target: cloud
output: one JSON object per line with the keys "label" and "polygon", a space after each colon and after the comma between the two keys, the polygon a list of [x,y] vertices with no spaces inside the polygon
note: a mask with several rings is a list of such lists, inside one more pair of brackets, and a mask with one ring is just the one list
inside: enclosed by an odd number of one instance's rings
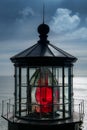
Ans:
{"label": "cloud", "polygon": [[25,8],[21,11],[18,13],[20,14],[24,17],[26,17],[30,15],[34,15],[34,12],[32,8],[28,7]]}
{"label": "cloud", "polygon": [[18,14],[19,14],[19,18],[18,16],[17,21],[23,22],[25,20],[32,16],[34,16],[34,12],[32,8],[28,7],[23,8],[25,9],[20,10]]}
{"label": "cloud", "polygon": [[69,38],[73,40],[74,38],[74,40],[87,41],[87,28],[86,27],[82,27],[76,30],[70,34],[67,35],[67,36],[72,38]]}
{"label": "cloud", "polygon": [[82,50],[82,47],[85,49],[84,47],[87,47],[87,27],[79,27],[79,28],[71,32],[64,33],[63,35],[58,35],[60,34],[56,35],[52,36],[54,37],[51,36],[50,38],[52,42],[58,43],[62,43],[60,46],[64,44],[63,43],[65,44],[68,45],[72,46],[70,45],[74,46],[75,44],[75,47],[79,45],[79,48],[80,46]]}
{"label": "cloud", "polygon": [[71,31],[75,29],[79,26],[80,22],[80,18],[79,18],[78,14],[76,14],[72,15],[72,11],[68,9],[58,8],[56,11],[55,15],[53,17],[51,23],[50,21],[50,26],[52,31],[59,34]]}

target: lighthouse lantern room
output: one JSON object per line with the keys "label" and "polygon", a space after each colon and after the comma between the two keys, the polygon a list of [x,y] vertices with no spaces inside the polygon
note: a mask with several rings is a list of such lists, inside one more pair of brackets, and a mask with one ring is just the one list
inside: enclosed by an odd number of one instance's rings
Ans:
{"label": "lighthouse lantern room", "polygon": [[40,38],[38,42],[32,46],[18,54],[12,57],[11,56],[11,60],[14,64],[15,73],[14,76],[15,83],[14,102],[14,113],[11,117],[10,115],[13,113],[8,113],[8,116],[1,115],[8,121],[8,130],[19,130],[23,128],[27,130],[30,129],[38,127],[47,128],[52,128],[64,130],[68,129],[73,130],[79,130],[80,125],[82,121],[83,105],[77,107],[82,107],[81,111],[76,112],[74,111],[73,92],[73,63],[76,62],[77,58],[64,51],[57,47],[51,44],[50,43],[47,39],[47,33],[48,35],[50,29],[48,25],[43,23],[39,25],[38,30],[39,36]]}

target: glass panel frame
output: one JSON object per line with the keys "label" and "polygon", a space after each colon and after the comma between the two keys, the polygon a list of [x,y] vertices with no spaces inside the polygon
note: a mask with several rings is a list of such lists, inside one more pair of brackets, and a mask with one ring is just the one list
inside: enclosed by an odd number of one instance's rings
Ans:
{"label": "glass panel frame", "polygon": [[[15,111],[16,115],[22,118],[22,117],[24,118],[26,116],[36,119],[38,118],[34,117],[35,115],[35,111],[37,110],[40,115],[39,116],[40,119],[45,119],[47,120],[52,119],[56,120],[61,119],[65,119],[70,117],[71,115],[71,105],[72,97],[70,97],[72,92],[73,92],[73,88],[71,88],[73,84],[72,77],[72,73],[73,71],[71,66],[65,67],[67,66],[55,66],[57,67],[49,66],[31,67],[27,66],[29,67],[15,67]],[[49,104],[45,106],[47,106],[46,109],[50,109],[50,112],[53,115],[48,114],[48,116],[50,118],[47,118],[47,116],[43,115],[41,104],[38,104],[35,98],[36,88],[37,90],[38,85],[40,85],[40,92],[42,87],[43,88],[47,79],[46,75],[48,72],[50,76],[48,76],[48,82],[47,80],[48,87],[51,87],[52,89],[52,102]],[[45,83],[44,80],[41,80],[41,77],[44,77],[45,79]],[[43,70],[44,74],[43,76],[42,72]],[[39,81],[40,83],[40,84],[38,83]],[[53,109],[51,110],[50,108],[51,108]],[[50,107],[48,106],[52,106]],[[32,117],[31,115],[32,113]],[[44,89],[43,90],[44,92]],[[42,96],[42,93],[41,94]]]}

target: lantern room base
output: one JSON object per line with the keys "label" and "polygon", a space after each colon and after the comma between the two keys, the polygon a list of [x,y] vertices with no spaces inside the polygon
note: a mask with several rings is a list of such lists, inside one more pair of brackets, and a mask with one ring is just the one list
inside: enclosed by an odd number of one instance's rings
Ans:
{"label": "lantern room base", "polygon": [[39,130],[43,129],[47,129],[51,128],[49,129],[62,130],[81,130],[80,125],[80,123],[67,123],[58,125],[58,124],[51,125],[47,124],[45,125],[41,125],[37,124],[39,125],[31,124],[26,124],[16,123],[8,122],[8,130],[23,130],[21,129],[26,130],[40,129]]}
{"label": "lantern room base", "polygon": [[79,117],[79,113],[75,112],[73,112],[73,116],[71,118],[59,120],[37,120],[39,121],[35,120],[30,120],[32,121],[23,119],[15,117],[14,116],[13,118],[11,114],[8,114],[8,116],[2,116],[4,119],[8,121],[8,130],[23,130],[21,129],[26,130],[33,130],[33,128],[35,129],[39,129],[41,130],[43,128],[45,129],[46,128],[48,129],[49,128],[57,130],[82,130],[81,127],[83,123],[83,118],[81,118]]}

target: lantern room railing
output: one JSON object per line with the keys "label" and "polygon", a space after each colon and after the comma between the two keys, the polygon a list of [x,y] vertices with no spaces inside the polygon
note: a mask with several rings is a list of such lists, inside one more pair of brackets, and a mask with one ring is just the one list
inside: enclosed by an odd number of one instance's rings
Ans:
{"label": "lantern room railing", "polygon": [[[14,100],[13,99],[9,99],[7,100],[3,100],[2,103],[2,115],[1,116],[7,120],[14,122],[15,121],[16,123],[16,119],[17,119],[15,115],[15,109]],[[84,111],[84,100],[80,99],[74,99],[72,103],[73,105],[72,119],[73,117],[74,119],[74,114],[77,113],[78,117],[78,121],[83,121]],[[28,110],[24,109],[21,111],[25,112],[25,117],[27,115],[27,111]],[[27,104],[23,103],[21,105],[25,106]],[[60,105],[62,108],[63,104],[62,104],[57,104]]]}

